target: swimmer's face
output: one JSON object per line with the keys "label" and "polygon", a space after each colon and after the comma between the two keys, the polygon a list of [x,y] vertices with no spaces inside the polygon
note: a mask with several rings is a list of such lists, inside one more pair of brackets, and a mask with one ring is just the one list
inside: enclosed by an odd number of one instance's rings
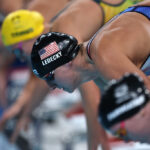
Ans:
{"label": "swimmer's face", "polygon": [[47,84],[51,87],[49,88],[53,88],[51,89],[57,88],[62,89],[70,93],[74,91],[79,85],[80,84],[79,79],[76,72],[75,72],[70,68],[69,64],[70,63],[66,64],[58,68],[54,71],[53,78],[50,78],[46,80]]}

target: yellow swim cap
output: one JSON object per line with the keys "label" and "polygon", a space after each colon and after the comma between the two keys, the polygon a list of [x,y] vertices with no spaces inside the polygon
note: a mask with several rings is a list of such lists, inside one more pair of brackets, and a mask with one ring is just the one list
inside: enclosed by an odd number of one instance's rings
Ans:
{"label": "yellow swim cap", "polygon": [[4,45],[8,46],[13,44],[18,43],[22,41],[31,39],[41,34],[44,28],[44,20],[43,16],[39,13],[35,11],[23,10],[18,10],[16,11],[11,13],[7,16],[6,17],[3,22],[1,32],[2,36],[2,40],[4,44]]}

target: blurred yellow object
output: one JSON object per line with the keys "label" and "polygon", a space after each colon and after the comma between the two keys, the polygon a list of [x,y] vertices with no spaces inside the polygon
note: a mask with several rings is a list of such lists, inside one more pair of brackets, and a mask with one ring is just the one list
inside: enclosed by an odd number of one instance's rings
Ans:
{"label": "blurred yellow object", "polygon": [[41,34],[44,28],[44,19],[42,15],[39,12],[26,10],[18,10],[16,11],[11,13],[7,15],[3,22],[1,31],[3,44],[7,46],[18,43],[22,41],[28,40],[33,38]]}
{"label": "blurred yellow object", "polygon": [[[115,4],[107,2],[106,2],[99,0],[100,1],[100,5],[103,9],[104,21],[105,24],[107,22],[116,15],[120,13],[122,11],[129,7],[142,1],[145,1],[143,0],[123,0]],[[114,1],[115,3],[115,0]]]}

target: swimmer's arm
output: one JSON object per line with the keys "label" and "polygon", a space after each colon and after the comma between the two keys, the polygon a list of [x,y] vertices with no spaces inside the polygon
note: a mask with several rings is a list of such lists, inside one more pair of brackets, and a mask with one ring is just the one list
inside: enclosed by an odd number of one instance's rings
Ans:
{"label": "swimmer's arm", "polygon": [[86,83],[85,83],[81,85],[80,90],[82,97],[82,101],[85,114],[87,123],[88,137],[88,146],[89,150],[93,150],[97,149],[100,144],[101,144],[103,150],[110,150],[107,134],[101,125],[98,121],[97,117],[98,111],[98,106],[100,102],[100,93],[99,89],[93,81],[91,81]]}
{"label": "swimmer's arm", "polygon": [[[103,18],[100,7],[94,2],[90,0],[75,0],[67,9],[60,14],[59,15],[50,25],[50,31],[57,32],[63,32],[72,35],[77,38],[78,42],[80,43],[87,40],[99,29],[102,24],[103,20],[102,20]],[[90,21],[91,20],[93,21]]]}
{"label": "swimmer's arm", "polygon": [[0,129],[2,130],[5,125],[6,122],[10,119],[19,115],[20,118],[19,118],[17,122],[16,127],[12,135],[11,140],[12,142],[16,142],[15,141],[21,129],[24,128],[27,123],[28,118],[31,114],[35,107],[39,105],[41,101],[43,101],[46,95],[49,91],[49,89],[45,82],[37,78],[32,74],[30,78],[25,87],[16,101],[10,108],[5,111],[0,121]]}
{"label": "swimmer's arm", "polygon": [[39,79],[36,77],[31,73],[31,74],[30,78],[25,87],[21,93],[17,101],[18,104],[22,107],[24,107],[22,106],[28,103],[30,103],[30,106],[29,113],[37,106],[38,106],[41,101],[44,100],[45,97],[49,91],[49,89],[47,85],[44,81]]}
{"label": "swimmer's arm", "polygon": [[8,120],[14,117],[19,115],[22,112],[20,111],[25,111],[24,109],[29,105],[28,109],[26,110],[26,116],[30,114],[33,110],[44,98],[48,92],[49,90],[45,82],[37,78],[32,74],[31,75],[29,81],[27,83],[21,93],[16,101],[10,108],[5,111],[3,115],[1,121],[0,119],[0,128],[2,128],[1,126],[3,126],[7,120]]}
{"label": "swimmer's arm", "polygon": [[0,0],[0,9],[2,12],[2,14],[3,12],[5,16],[6,15],[11,12],[19,9],[23,8],[24,0],[14,0],[12,3],[12,0]]}
{"label": "swimmer's arm", "polygon": [[43,16],[45,20],[45,23],[49,23],[50,21],[53,17],[54,16],[63,8],[65,7],[65,5],[71,0],[43,0],[45,1],[37,0],[33,0],[28,7],[29,10],[34,10],[40,12]]}
{"label": "swimmer's arm", "polygon": [[150,44],[148,39],[150,38],[148,34],[147,28],[149,24],[149,20],[145,17],[139,14],[135,13],[126,13],[121,16],[116,20],[112,22],[100,33],[98,35],[94,40],[92,44],[91,57],[92,55],[93,60],[97,67],[99,72],[107,79],[110,80],[114,78],[117,79],[121,78],[126,72],[135,72],[137,73],[143,78],[148,89],[150,89],[150,81],[140,69],[138,68],[141,63],[141,59],[146,58],[144,57],[149,55]]}

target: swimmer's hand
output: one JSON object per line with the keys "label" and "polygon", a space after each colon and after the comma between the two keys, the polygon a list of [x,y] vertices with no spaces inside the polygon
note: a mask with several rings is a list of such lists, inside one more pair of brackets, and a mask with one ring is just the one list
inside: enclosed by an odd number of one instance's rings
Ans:
{"label": "swimmer's hand", "polygon": [[5,110],[5,111],[0,119],[0,131],[4,130],[5,128],[6,123],[10,120],[14,118],[17,118],[16,125],[16,126],[10,138],[10,142],[13,143],[15,142],[18,136],[20,131],[22,130],[20,129],[27,129],[28,125],[30,119],[29,116],[25,116],[24,113],[26,110],[28,106],[27,104],[21,105],[23,104],[19,103],[19,101],[16,101],[9,109]]}
{"label": "swimmer's hand", "polygon": [[127,119],[131,117],[140,111],[147,103],[150,97],[149,95],[150,95],[149,91],[146,89],[142,78],[135,74],[127,74],[124,76],[119,80],[111,80],[105,92],[102,96],[101,102],[99,106],[99,120],[103,126],[107,129],[108,129],[114,125],[115,124]]}

